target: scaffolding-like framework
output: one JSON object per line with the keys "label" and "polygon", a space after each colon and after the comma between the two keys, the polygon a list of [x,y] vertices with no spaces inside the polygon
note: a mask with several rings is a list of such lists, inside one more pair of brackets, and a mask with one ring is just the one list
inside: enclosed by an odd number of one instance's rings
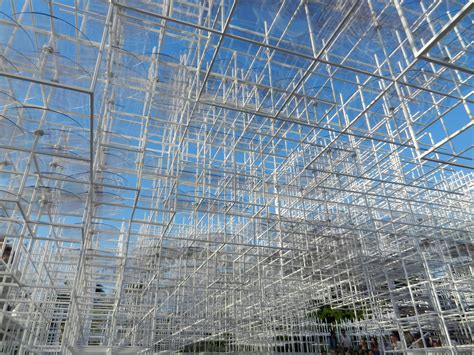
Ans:
{"label": "scaffolding-like framework", "polygon": [[[330,328],[347,331],[356,347],[362,337],[374,337],[385,352],[393,351],[387,337],[396,331],[402,351],[471,354],[474,348],[473,210],[474,64],[474,1],[466,0],[0,0],[0,340],[0,351],[7,353],[154,353],[162,351],[327,352]],[[332,324],[320,316],[325,308],[355,315]]]}

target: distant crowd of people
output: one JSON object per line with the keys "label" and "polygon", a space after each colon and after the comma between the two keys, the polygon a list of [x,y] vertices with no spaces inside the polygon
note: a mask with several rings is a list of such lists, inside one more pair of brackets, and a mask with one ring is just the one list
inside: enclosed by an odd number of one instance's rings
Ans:
{"label": "distant crowd of people", "polygon": [[359,346],[354,347],[351,337],[347,335],[345,330],[342,330],[339,339],[337,336],[335,330],[331,330],[329,340],[329,354],[335,355],[344,354],[357,354],[380,355],[380,351],[378,342],[376,337],[371,337],[369,343],[365,337],[361,338]]}
{"label": "distant crowd of people", "polygon": [[[339,338],[333,328],[330,333],[328,347],[329,351],[328,353],[332,355],[380,355],[382,351],[376,336],[372,336],[367,339],[367,337],[361,337],[358,343],[353,341],[352,337],[346,334],[346,330],[342,330]],[[405,340],[409,349],[414,349],[428,347],[438,347],[442,345],[437,338],[431,337],[424,337],[423,339],[419,333],[412,334],[408,332],[405,334]],[[398,332],[392,332],[388,344],[385,344],[385,350],[389,350],[396,355],[398,350],[401,355],[404,349],[399,336]]]}

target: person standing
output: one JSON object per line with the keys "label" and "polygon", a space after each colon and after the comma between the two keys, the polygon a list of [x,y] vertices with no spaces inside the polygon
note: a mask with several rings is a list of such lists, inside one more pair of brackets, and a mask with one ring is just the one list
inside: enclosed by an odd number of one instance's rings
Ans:
{"label": "person standing", "polygon": [[359,354],[363,355],[367,355],[369,351],[368,345],[367,341],[365,337],[362,337],[360,341],[359,348]]}
{"label": "person standing", "polygon": [[403,354],[400,352],[398,352],[398,350],[402,350],[402,345],[399,336],[398,332],[393,332],[390,336],[390,347],[393,352],[394,350],[394,354]]}
{"label": "person standing", "polygon": [[352,343],[351,339],[349,335],[347,335],[345,330],[342,330],[341,335],[341,344],[343,349],[343,353],[346,354],[352,354]]}
{"label": "person standing", "polygon": [[370,342],[370,346],[371,350],[370,349],[369,355],[380,355],[380,352],[377,339],[374,337],[372,337]]}
{"label": "person standing", "polygon": [[337,355],[337,348],[338,344],[336,334],[333,328],[330,332],[329,343],[329,350],[331,354],[336,355]]}

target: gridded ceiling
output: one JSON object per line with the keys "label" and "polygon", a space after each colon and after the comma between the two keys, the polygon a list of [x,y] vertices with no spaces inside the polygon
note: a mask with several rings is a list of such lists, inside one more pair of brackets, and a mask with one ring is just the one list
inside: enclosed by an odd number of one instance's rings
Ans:
{"label": "gridded ceiling", "polygon": [[0,266],[0,349],[5,352],[71,353],[94,351],[153,353],[161,351],[322,352],[329,333],[328,322],[313,316],[326,307],[353,312],[357,316],[336,324],[357,339],[364,335],[382,338],[396,329],[404,339],[406,333],[432,334],[446,351],[472,352],[472,324],[474,320],[472,200],[473,187],[474,86],[473,1],[362,0],[358,1],[142,0],[0,1],[0,243],[3,257]]}

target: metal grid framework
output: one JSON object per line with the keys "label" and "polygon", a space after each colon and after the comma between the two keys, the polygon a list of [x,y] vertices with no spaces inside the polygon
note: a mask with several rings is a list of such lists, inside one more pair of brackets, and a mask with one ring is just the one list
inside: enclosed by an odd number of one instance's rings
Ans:
{"label": "metal grid framework", "polygon": [[[209,350],[224,344],[226,351],[324,351],[330,326],[313,315],[324,306],[355,311],[360,317],[335,325],[348,330],[355,343],[362,336],[377,336],[383,348],[385,335],[398,330],[403,348],[410,349],[409,332],[437,336],[443,353],[470,353],[473,347],[474,298],[473,287],[472,175],[474,107],[474,2],[449,0],[339,0],[238,0],[4,0],[0,2],[0,238],[2,258],[0,269],[0,339],[3,352],[70,353],[95,349],[110,353]],[[428,346],[424,336],[417,345]]]}

